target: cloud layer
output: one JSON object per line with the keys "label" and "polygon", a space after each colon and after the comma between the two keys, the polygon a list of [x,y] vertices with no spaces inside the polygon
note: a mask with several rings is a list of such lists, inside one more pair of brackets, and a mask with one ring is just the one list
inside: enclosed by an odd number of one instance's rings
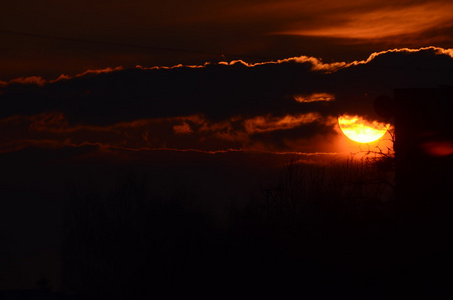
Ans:
{"label": "cloud layer", "polygon": [[139,66],[132,69],[117,68],[88,71],[75,76],[64,76],[49,81],[39,77],[21,78],[2,83],[0,91],[0,128],[3,134],[0,140],[0,152],[9,152],[32,146],[55,148],[67,146],[97,145],[106,149],[150,150],[163,149],[210,151],[246,150],[284,152],[290,151],[311,153],[335,151],[329,146],[339,135],[336,119],[340,114],[360,115],[370,119],[379,119],[373,108],[373,100],[380,95],[392,96],[395,88],[437,87],[441,85],[453,85],[453,78],[449,75],[453,67],[452,50],[429,47],[421,49],[397,49],[373,54],[365,61],[324,63],[318,59],[307,57],[299,57],[272,62],[249,64],[243,61],[195,66],[185,66],[144,68]]}

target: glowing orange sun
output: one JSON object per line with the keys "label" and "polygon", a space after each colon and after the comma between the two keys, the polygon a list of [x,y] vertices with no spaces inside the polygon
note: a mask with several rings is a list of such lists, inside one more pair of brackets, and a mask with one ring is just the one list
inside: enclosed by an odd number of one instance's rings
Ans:
{"label": "glowing orange sun", "polygon": [[342,132],[350,139],[357,142],[362,143],[368,143],[373,142],[383,137],[390,125],[382,123],[376,121],[370,122],[359,116],[342,115],[338,119],[339,126]]}

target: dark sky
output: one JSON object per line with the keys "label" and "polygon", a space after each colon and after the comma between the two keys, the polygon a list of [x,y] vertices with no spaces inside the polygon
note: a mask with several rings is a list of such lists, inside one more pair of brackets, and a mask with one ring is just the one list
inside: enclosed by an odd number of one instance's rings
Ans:
{"label": "dark sky", "polygon": [[[173,189],[175,185],[193,190],[203,199],[217,199],[206,203],[207,209],[220,219],[226,202],[232,198],[245,197],[270,168],[277,169],[290,155],[298,154],[301,161],[308,163],[327,163],[362,148],[340,133],[337,118],[340,114],[360,115],[370,120],[388,121],[377,115],[372,107],[375,97],[382,95],[393,97],[396,88],[434,88],[444,85],[453,85],[453,3],[449,1],[394,1],[383,4],[379,0],[355,1],[271,1],[265,0],[171,1],[3,1],[0,16],[0,160],[2,167],[0,186],[0,251],[7,268],[0,270],[0,289],[34,287],[37,278],[45,274],[58,287],[61,269],[59,260],[63,218],[69,188],[75,184],[99,187],[111,185],[116,175],[126,169],[150,172],[152,183],[162,189]],[[447,156],[452,154],[451,140],[447,147]]]}
{"label": "dark sky", "polygon": [[445,47],[452,47],[452,1],[400,1],[384,2],[375,0],[353,1],[274,1],[264,0],[240,1],[232,0],[183,2],[178,0],[161,2],[140,0],[132,1],[3,1],[0,17],[0,31],[2,42],[0,49],[0,79],[7,80],[16,77],[38,75],[50,79],[58,77],[61,73],[72,75],[91,69],[121,66],[128,68],[138,64],[146,66],[200,63],[241,58],[252,62],[306,55],[321,58],[325,61],[353,61],[367,58],[372,52],[404,47],[417,48],[431,45]]}

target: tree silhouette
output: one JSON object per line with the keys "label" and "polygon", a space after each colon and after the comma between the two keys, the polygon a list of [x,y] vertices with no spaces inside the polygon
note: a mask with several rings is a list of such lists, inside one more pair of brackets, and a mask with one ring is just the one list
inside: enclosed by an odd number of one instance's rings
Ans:
{"label": "tree silhouette", "polygon": [[148,195],[145,178],[129,172],[120,181],[108,196],[103,197],[94,191],[81,191],[77,188],[73,193],[72,206],[68,210],[67,223],[63,250],[64,282],[65,290],[70,294],[77,294],[96,299],[126,299],[166,295],[177,295],[184,292],[195,295],[206,289],[211,290],[217,277],[212,275],[222,262],[223,237],[204,215],[195,210],[190,204],[190,195],[184,193],[165,196]]}
{"label": "tree silhouette", "polygon": [[40,292],[46,293],[50,293],[51,289],[52,291],[52,286],[50,285],[50,281],[44,276],[41,277],[41,278],[37,280],[37,284]]}

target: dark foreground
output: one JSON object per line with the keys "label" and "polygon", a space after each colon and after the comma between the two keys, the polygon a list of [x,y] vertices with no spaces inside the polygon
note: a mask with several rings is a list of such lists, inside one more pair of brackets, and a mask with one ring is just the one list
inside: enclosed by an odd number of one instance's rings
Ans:
{"label": "dark foreground", "polygon": [[48,283],[41,281],[39,290],[0,291],[0,299],[139,299],[195,296],[201,298],[274,296],[315,298],[338,297],[376,299],[405,297],[419,295],[440,298],[451,296],[453,283],[449,204],[408,213],[399,204],[404,194],[395,193],[394,170],[366,163],[349,161],[326,167],[300,164],[293,160],[269,183],[260,187],[243,202],[231,201],[225,209],[227,217],[222,221],[207,210],[196,194],[185,188],[175,189],[165,192],[154,185],[151,189],[146,172],[124,172],[108,192],[75,184],[65,207],[61,254],[62,269],[61,288],[52,290]]}

